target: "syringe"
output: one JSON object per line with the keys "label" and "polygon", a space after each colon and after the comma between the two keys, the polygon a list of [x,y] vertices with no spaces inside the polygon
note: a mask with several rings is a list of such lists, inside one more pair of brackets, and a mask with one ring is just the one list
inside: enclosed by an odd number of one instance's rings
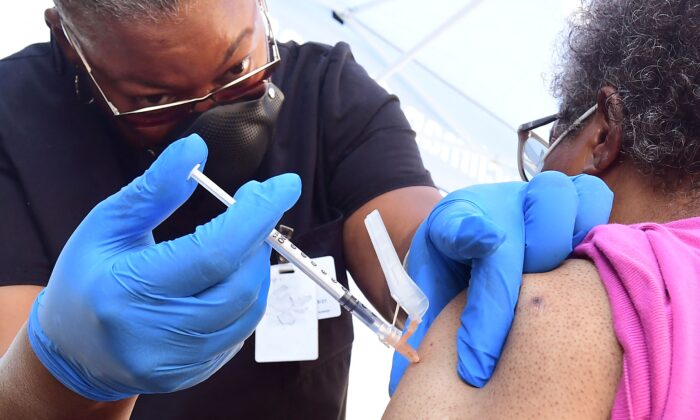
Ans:
{"label": "syringe", "polygon": [[[402,338],[402,332],[393,325],[385,321],[365,306],[356,298],[341,284],[274,228],[265,240],[268,244],[285,258],[292,263],[324,290],[344,308],[355,316],[375,333],[383,343],[394,348],[412,362],[419,362],[419,357],[415,350],[406,343],[407,336]],[[195,180],[228,207],[235,203],[234,199],[199,170],[201,165],[197,164],[190,173],[189,177]]]}

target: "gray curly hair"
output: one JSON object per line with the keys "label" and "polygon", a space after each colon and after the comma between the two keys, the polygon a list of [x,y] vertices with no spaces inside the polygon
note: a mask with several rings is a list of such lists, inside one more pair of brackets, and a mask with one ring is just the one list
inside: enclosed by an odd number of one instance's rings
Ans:
{"label": "gray curly hair", "polygon": [[62,17],[70,23],[75,23],[78,27],[78,22],[92,26],[103,22],[106,18],[119,21],[132,20],[140,21],[145,20],[156,22],[161,19],[177,16],[181,9],[183,0],[54,0],[54,4]]}
{"label": "gray curly hair", "polygon": [[571,18],[568,39],[561,54],[562,64],[552,83],[552,91],[561,101],[562,122],[569,123],[595,103],[599,88],[608,85],[617,88],[624,110],[622,154],[633,161],[640,170],[665,186],[671,186],[683,180],[690,180],[695,187],[700,176],[700,3],[696,0],[590,0]]}

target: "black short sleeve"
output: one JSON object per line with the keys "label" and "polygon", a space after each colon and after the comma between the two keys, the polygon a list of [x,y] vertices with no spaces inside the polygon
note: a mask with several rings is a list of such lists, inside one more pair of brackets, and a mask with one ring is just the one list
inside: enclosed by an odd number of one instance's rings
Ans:
{"label": "black short sleeve", "polygon": [[[283,216],[282,223],[294,229],[294,241],[312,256],[334,256],[338,281],[347,286],[342,237],[344,219],[362,205],[381,193],[408,186],[433,184],[422,164],[413,135],[396,99],[375,83],[353,58],[347,44],[333,46],[311,43],[299,45],[292,42],[279,45],[282,59],[271,79],[286,97],[278,117],[275,133],[265,156],[253,179],[263,180],[284,172],[298,173],[303,182],[302,194],[296,205]],[[23,284],[46,284],[61,251],[73,231],[95,205],[133,179],[134,156],[146,154],[144,150],[133,150],[117,135],[99,109],[75,97],[75,69],[65,61],[56,45],[38,44],[0,62],[0,264],[0,285]],[[261,364],[254,362],[254,340],[248,340],[243,350],[209,381],[168,396],[155,395],[140,397],[132,418],[151,418],[169,413],[178,418],[217,417],[230,405],[241,409],[240,417],[278,418],[292,407],[303,418],[342,418],[348,374],[349,348],[353,340],[351,316],[345,311],[342,316],[319,321],[319,358],[315,361]],[[220,203],[199,189],[185,206],[185,212],[176,212],[156,231],[158,240],[167,240],[188,232],[224,211]],[[265,400],[273,388],[280,403],[271,405]],[[223,186],[235,192],[236,185]]]}
{"label": "black short sleeve", "polygon": [[0,286],[15,285],[36,285],[45,286],[48,282],[51,271],[51,264],[47,256],[37,229],[31,217],[31,210],[28,202],[17,179],[11,162],[4,152],[0,149],[0,208]]}
{"label": "black short sleeve", "polygon": [[328,69],[322,91],[321,106],[323,134],[331,173],[329,192],[331,202],[347,215],[378,195],[399,188],[411,186],[434,186],[429,173],[424,167],[415,140],[415,135],[401,109],[397,97],[388,93],[372,79],[362,67],[356,63],[347,44],[337,44],[330,53]]}

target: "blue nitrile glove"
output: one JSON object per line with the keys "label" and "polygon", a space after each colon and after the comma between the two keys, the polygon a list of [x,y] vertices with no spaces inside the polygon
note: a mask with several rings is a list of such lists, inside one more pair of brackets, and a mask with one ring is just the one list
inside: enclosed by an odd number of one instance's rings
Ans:
{"label": "blue nitrile glove", "polygon": [[[451,193],[438,204],[414,235],[407,261],[407,272],[428,296],[430,307],[418,329],[408,342],[417,348],[432,323],[446,305],[469,285],[468,302],[462,316],[457,339],[458,363],[457,370],[463,380],[475,386],[482,387],[492,375],[513,319],[523,272],[546,272],[558,266],[592,227],[607,222],[612,204],[612,193],[599,178],[583,175],[570,178],[558,172],[543,172],[528,183],[518,182],[474,186]],[[395,353],[390,380],[390,393],[394,392],[409,362]]]}
{"label": "blue nitrile glove", "polygon": [[119,400],[136,394],[170,392],[189,387],[205,380],[235,355],[263,315],[269,286],[269,246],[263,242],[285,211],[295,203],[300,193],[300,179],[295,175],[282,175],[263,183],[249,182],[236,193],[237,203],[208,223],[198,227],[193,234],[155,245],[151,231],[189,198],[197,184],[187,176],[194,166],[206,160],[206,146],[198,136],[190,136],[169,146],[145,174],[96,206],[87,216],[69,239],[56,264],[47,287],[36,299],[30,315],[28,331],[32,348],[45,367],[66,387],[87,398],[99,401]]}

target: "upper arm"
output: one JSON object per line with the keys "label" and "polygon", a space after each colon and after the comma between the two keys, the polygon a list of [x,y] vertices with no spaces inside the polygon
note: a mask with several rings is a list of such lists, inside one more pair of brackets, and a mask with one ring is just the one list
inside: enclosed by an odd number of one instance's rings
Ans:
{"label": "upper arm", "polygon": [[35,222],[30,204],[16,170],[11,160],[2,148],[2,138],[0,138],[0,286],[13,285],[33,285],[42,286],[46,284],[50,275],[52,264],[49,259],[40,233]]}
{"label": "upper arm", "polygon": [[386,412],[388,418],[400,418],[408,413],[420,418],[442,418],[446,416],[462,418],[506,417],[515,418],[609,418],[621,369],[621,350],[615,337],[606,293],[592,264],[581,260],[572,260],[550,273],[525,276],[513,325],[493,377],[483,389],[477,389],[463,383],[456,373],[455,337],[466,296],[462,293],[444,309],[429,331],[420,347],[421,362],[408,369]]}
{"label": "upper arm", "polygon": [[36,286],[6,286],[0,288],[0,357],[4,354],[26,320],[34,300],[43,287]]}
{"label": "upper arm", "polygon": [[31,211],[15,169],[7,153],[0,146],[0,347],[0,356],[5,353],[21,326],[26,321],[32,302],[50,276],[51,264],[46,254],[40,235],[32,217]]}
{"label": "upper arm", "polygon": [[401,108],[398,98],[379,86],[355,60],[347,47],[339,44],[330,53],[328,68],[324,80],[319,110],[323,137],[323,157],[330,169],[328,176],[329,202],[348,216],[372,199],[401,188],[420,186],[432,187],[433,183],[429,173],[424,166],[413,131]]}
{"label": "upper arm", "polygon": [[409,248],[414,234],[418,227],[441,198],[439,192],[433,187],[418,186],[398,189],[381,195],[371,200],[354,212],[345,222],[343,232],[343,242],[346,260],[353,277],[365,294],[385,317],[390,316],[394,309],[382,271],[364,223],[365,217],[375,209],[379,210],[385,225],[400,258],[404,257]]}

